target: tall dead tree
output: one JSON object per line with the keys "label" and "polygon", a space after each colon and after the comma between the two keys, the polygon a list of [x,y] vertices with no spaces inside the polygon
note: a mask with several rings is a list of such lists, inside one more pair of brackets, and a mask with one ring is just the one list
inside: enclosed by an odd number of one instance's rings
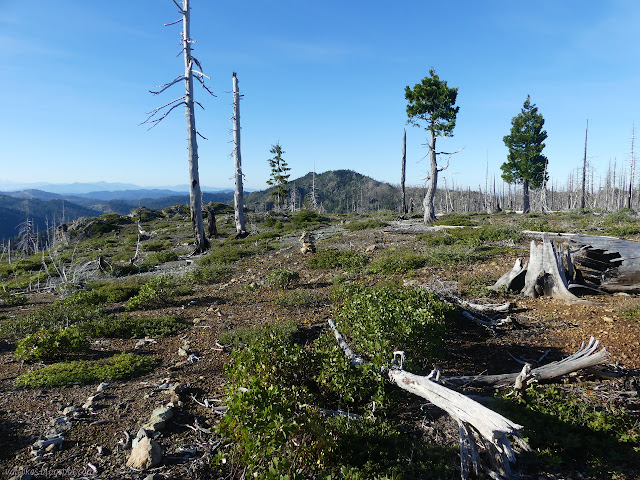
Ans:
{"label": "tall dead tree", "polygon": [[240,100],[241,96],[239,91],[237,74],[233,71],[233,109],[234,113],[233,118],[234,161],[235,179],[234,204],[236,230],[238,236],[246,236],[243,208],[244,208],[242,168],[241,161],[240,136]]}
{"label": "tall dead tree", "polygon": [[[188,155],[190,187],[190,201],[191,219],[195,238],[196,252],[205,252],[209,247],[209,243],[206,237],[202,213],[202,195],[199,181],[197,135],[203,136],[196,130],[194,103],[203,108],[201,104],[194,100],[193,78],[197,80],[209,94],[213,95],[212,91],[204,84],[204,78],[209,78],[202,72],[202,68],[199,62],[192,54],[192,46],[193,40],[190,35],[190,5],[189,0],[183,0],[181,6],[177,1],[173,0],[183,18],[164,26],[172,25],[182,22],[183,26],[182,35],[182,49],[185,69],[184,74],[177,77],[172,81],[159,87],[158,91],[150,91],[153,95],[157,95],[183,80],[185,87],[185,95],[149,112],[149,116],[143,123],[150,123],[152,128],[164,119],[171,111],[184,104],[187,121]],[[200,71],[194,69],[194,65],[198,67]]]}
{"label": "tall dead tree", "polygon": [[626,203],[626,208],[632,209],[632,192],[634,180],[635,159],[634,156],[634,141],[635,127],[633,124],[632,131],[631,150],[629,176],[629,180]]}
{"label": "tall dead tree", "polygon": [[403,135],[402,157],[401,164],[401,183],[402,205],[402,213],[403,215],[407,213],[406,196],[405,186],[406,174],[406,129],[405,127]]}
{"label": "tall dead tree", "polygon": [[581,197],[580,208],[585,210],[586,206],[586,181],[587,159],[587,149],[588,127],[588,118],[587,122],[585,134],[585,141],[583,162],[582,175]]}

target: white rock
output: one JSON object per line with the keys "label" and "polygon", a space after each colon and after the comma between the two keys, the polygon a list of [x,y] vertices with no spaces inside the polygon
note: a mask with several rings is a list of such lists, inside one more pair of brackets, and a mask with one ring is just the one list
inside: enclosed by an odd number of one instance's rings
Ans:
{"label": "white rock", "polygon": [[126,463],[126,466],[138,469],[146,469],[154,467],[160,464],[162,460],[162,450],[159,444],[147,437],[145,437],[138,441],[132,451]]}

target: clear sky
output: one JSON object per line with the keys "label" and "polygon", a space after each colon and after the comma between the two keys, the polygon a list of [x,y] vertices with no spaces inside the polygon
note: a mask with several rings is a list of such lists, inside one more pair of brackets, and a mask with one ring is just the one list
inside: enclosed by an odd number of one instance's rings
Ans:
{"label": "clear sky", "polygon": [[[484,187],[488,160],[489,178],[498,177],[507,152],[502,140],[529,93],[545,119],[551,180],[561,185],[582,164],[586,120],[590,120],[588,157],[597,181],[615,159],[619,168],[629,163],[633,122],[640,130],[640,3],[636,0],[567,0],[335,1],[192,0],[192,36],[196,41],[194,55],[200,60],[216,98],[198,88],[196,97],[206,109],[197,111],[197,128],[208,140],[199,139],[201,185],[216,187],[233,187],[233,161],[231,155],[232,71],[237,72],[243,97],[241,108],[243,164],[246,188],[266,189],[270,145],[281,142],[293,179],[314,170],[350,169],[383,181],[399,184],[402,132],[407,127],[407,185],[421,185],[428,166],[424,131],[406,124],[404,86],[417,84],[432,68],[451,86],[459,87],[459,112],[454,137],[438,143],[443,150],[462,150],[443,174],[449,185]],[[0,0],[0,182],[126,182],[146,186],[188,184],[185,117],[182,108],[151,130],[139,125],[146,117],[145,113],[184,94],[179,84],[156,98],[147,91],[183,73],[179,25],[162,26],[180,18],[172,0],[96,1]]]}

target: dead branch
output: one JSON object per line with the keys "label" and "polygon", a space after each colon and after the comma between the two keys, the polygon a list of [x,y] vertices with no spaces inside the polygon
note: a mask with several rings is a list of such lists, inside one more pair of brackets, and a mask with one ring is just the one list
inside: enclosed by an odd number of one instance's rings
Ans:
{"label": "dead branch", "polygon": [[[506,434],[511,434],[522,449],[529,450],[529,446],[519,433],[522,427],[464,395],[439,384],[440,372],[436,369],[427,377],[418,376],[403,370],[404,352],[394,352],[393,367],[387,371],[389,379],[401,388],[424,398],[445,411],[458,422],[460,435],[460,449],[461,475],[464,480],[468,479],[472,467],[477,474],[482,469],[487,471],[491,476],[511,476],[510,463],[515,462],[515,453]],[[356,356],[344,340],[333,321],[328,321],[345,355],[354,363],[354,358],[362,359]],[[478,441],[491,452],[490,459],[492,466],[498,473],[481,465],[477,445]]]}
{"label": "dead branch", "polygon": [[[545,365],[531,370],[528,376],[528,383],[534,380],[537,381],[548,380],[562,376],[575,371],[592,367],[604,363],[610,359],[609,354],[605,347],[598,351],[601,343],[592,336],[587,344],[583,342],[578,350],[573,354],[562,360]],[[442,377],[442,383],[447,385],[456,386],[466,385],[489,386],[509,385],[514,384],[521,372],[507,374],[495,375],[461,376],[449,377]]]}
{"label": "dead branch", "polygon": [[333,320],[329,319],[328,323],[333,332],[336,339],[339,345],[347,357],[351,362],[352,366],[356,366],[365,363],[364,359],[353,352],[340,333],[337,328]]}

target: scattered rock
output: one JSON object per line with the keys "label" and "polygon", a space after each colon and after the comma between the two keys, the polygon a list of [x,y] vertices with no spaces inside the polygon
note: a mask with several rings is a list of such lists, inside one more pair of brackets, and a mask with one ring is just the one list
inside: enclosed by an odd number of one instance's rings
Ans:
{"label": "scattered rock", "polygon": [[178,355],[183,356],[189,356],[190,352],[191,354],[191,345],[189,341],[185,341],[183,346],[178,349]]}
{"label": "scattered rock", "polygon": [[160,464],[162,460],[162,450],[159,444],[153,440],[147,437],[140,439],[133,448],[129,457],[126,463],[126,466],[143,470],[154,467]]}
{"label": "scattered rock", "polygon": [[98,392],[102,392],[108,388],[109,388],[109,384],[105,382],[103,382],[99,384],[96,390]]}

